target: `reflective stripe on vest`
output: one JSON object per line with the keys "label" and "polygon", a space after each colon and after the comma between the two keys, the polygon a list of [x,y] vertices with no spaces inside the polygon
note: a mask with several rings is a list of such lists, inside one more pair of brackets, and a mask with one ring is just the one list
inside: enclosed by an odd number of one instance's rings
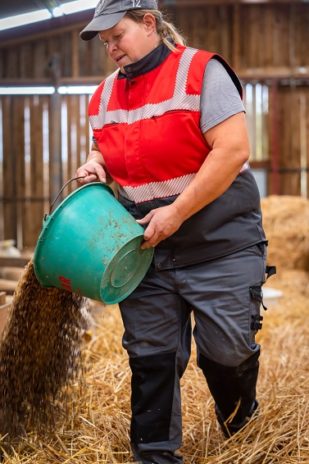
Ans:
{"label": "reflective stripe on vest", "polygon": [[192,111],[200,111],[200,95],[188,95],[186,92],[186,87],[190,65],[193,58],[198,50],[190,48],[186,48],[183,53],[180,60],[177,72],[174,93],[171,99],[155,104],[147,104],[134,110],[125,110],[121,109],[112,111],[107,110],[111,96],[114,83],[117,78],[118,70],[109,76],[105,81],[103,90],[100,101],[99,110],[98,115],[91,115],[89,118],[92,129],[101,129],[104,125],[114,123],[126,123],[130,124],[138,121],[142,119],[149,119],[155,116],[160,116],[169,111],[182,109]]}
{"label": "reflective stripe on vest", "polygon": [[145,184],[135,187],[119,187],[119,191],[121,195],[137,204],[143,202],[152,200],[156,198],[163,198],[172,196],[180,194],[184,189],[188,186],[195,176],[195,174],[190,174],[165,181],[159,182],[153,182]]}
{"label": "reflective stripe on vest", "polygon": [[[158,182],[153,182],[145,184],[135,187],[127,186],[119,187],[119,193],[124,197],[132,201],[137,204],[155,199],[168,197],[178,195],[184,191],[187,186],[191,183],[196,174],[194,173],[186,175],[164,181]],[[241,172],[246,171],[250,167],[248,162],[245,162],[240,171]]]}

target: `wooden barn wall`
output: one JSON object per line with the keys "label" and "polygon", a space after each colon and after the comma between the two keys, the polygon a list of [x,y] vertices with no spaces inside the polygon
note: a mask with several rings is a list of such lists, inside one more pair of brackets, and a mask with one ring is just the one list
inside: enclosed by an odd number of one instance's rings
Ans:
{"label": "wooden barn wall", "polygon": [[[243,80],[252,149],[252,165],[268,169],[268,192],[293,195],[308,195],[309,134],[309,58],[308,54],[309,32],[309,4],[284,3],[268,4],[221,4],[172,8],[166,9],[170,19],[174,21],[192,46],[216,51],[224,56]],[[77,166],[85,160],[89,147],[90,133],[87,118],[88,95],[60,95],[56,93],[50,96],[0,96],[0,219],[0,239],[15,238],[20,247],[35,245],[44,214],[48,211],[50,203],[63,183],[73,176]],[[0,85],[41,85],[96,84],[106,75],[114,69],[112,63],[106,59],[104,47],[99,40],[84,42],[78,38],[83,24],[76,25],[27,37],[17,37],[0,45]],[[66,191],[70,192],[76,186],[70,185]]]}
{"label": "wooden barn wall", "polygon": [[[14,238],[20,248],[31,247],[35,244],[41,227],[44,214],[49,213],[51,203],[56,197],[65,181],[73,177],[77,168],[85,159],[90,145],[89,136],[89,126],[86,114],[89,97],[84,95],[63,95],[56,94],[49,96],[0,96],[0,120],[2,124],[3,157],[0,166],[0,219],[0,240],[4,238]],[[68,185],[64,192],[64,196],[71,192],[77,185],[76,181]]]}
{"label": "wooden barn wall", "polygon": [[[308,73],[309,13],[309,4],[303,3],[263,4],[209,5],[165,9],[169,18],[174,20],[190,45],[216,51],[222,54],[240,74],[247,74],[253,78],[266,68],[270,72],[284,72],[288,70],[292,73],[305,66]],[[39,82],[49,82],[53,77],[63,82],[74,79],[81,80],[99,80],[113,69],[113,65],[106,59],[104,48],[99,40],[85,41],[80,40],[79,33],[83,25],[79,24],[63,30],[56,30],[28,37],[22,37],[0,44],[0,81],[3,83],[29,80]]]}
{"label": "wooden barn wall", "polygon": [[309,86],[295,86],[292,84],[288,86],[281,86],[274,95],[271,103],[275,108],[278,117],[272,122],[275,126],[273,132],[273,137],[277,137],[274,144],[274,152],[271,157],[274,169],[272,175],[274,184],[278,184],[277,193],[285,194],[300,195],[309,197],[309,178],[308,174],[309,160]]}

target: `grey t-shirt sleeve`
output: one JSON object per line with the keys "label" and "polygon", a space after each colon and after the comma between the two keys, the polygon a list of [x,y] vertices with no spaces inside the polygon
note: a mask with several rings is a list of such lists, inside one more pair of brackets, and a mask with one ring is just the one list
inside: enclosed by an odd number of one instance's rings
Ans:
{"label": "grey t-shirt sleeve", "polygon": [[213,58],[209,62],[204,73],[203,86],[201,96],[201,112],[200,127],[203,133],[230,117],[241,112],[246,112],[239,93],[232,79],[222,63]]}

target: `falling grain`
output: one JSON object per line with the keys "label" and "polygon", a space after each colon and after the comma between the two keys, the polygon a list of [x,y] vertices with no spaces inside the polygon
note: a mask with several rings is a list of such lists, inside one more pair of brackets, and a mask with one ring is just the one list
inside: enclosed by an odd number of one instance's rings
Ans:
{"label": "falling grain", "polygon": [[61,409],[65,395],[65,387],[75,378],[79,371],[79,367],[82,318],[80,310],[83,302],[83,298],[75,294],[54,288],[42,288],[36,278],[32,262],[30,262],[20,280],[14,295],[9,322],[3,335],[0,347],[0,433],[7,436],[7,440],[15,439],[29,430],[43,430],[54,424],[55,420]]}

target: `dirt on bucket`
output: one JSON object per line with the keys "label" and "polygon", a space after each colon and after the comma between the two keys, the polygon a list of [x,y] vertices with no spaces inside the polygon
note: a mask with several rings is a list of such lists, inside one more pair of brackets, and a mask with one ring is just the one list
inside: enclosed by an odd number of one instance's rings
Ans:
{"label": "dirt on bucket", "polygon": [[1,339],[0,350],[0,434],[4,436],[4,443],[11,443],[31,429],[38,431],[46,430],[53,426],[58,415],[64,412],[64,407],[67,391],[65,387],[77,377],[81,371],[80,355],[84,320],[81,311],[85,299],[79,295],[55,288],[42,288],[34,273],[33,263],[29,262],[19,282],[13,298],[9,320]]}

